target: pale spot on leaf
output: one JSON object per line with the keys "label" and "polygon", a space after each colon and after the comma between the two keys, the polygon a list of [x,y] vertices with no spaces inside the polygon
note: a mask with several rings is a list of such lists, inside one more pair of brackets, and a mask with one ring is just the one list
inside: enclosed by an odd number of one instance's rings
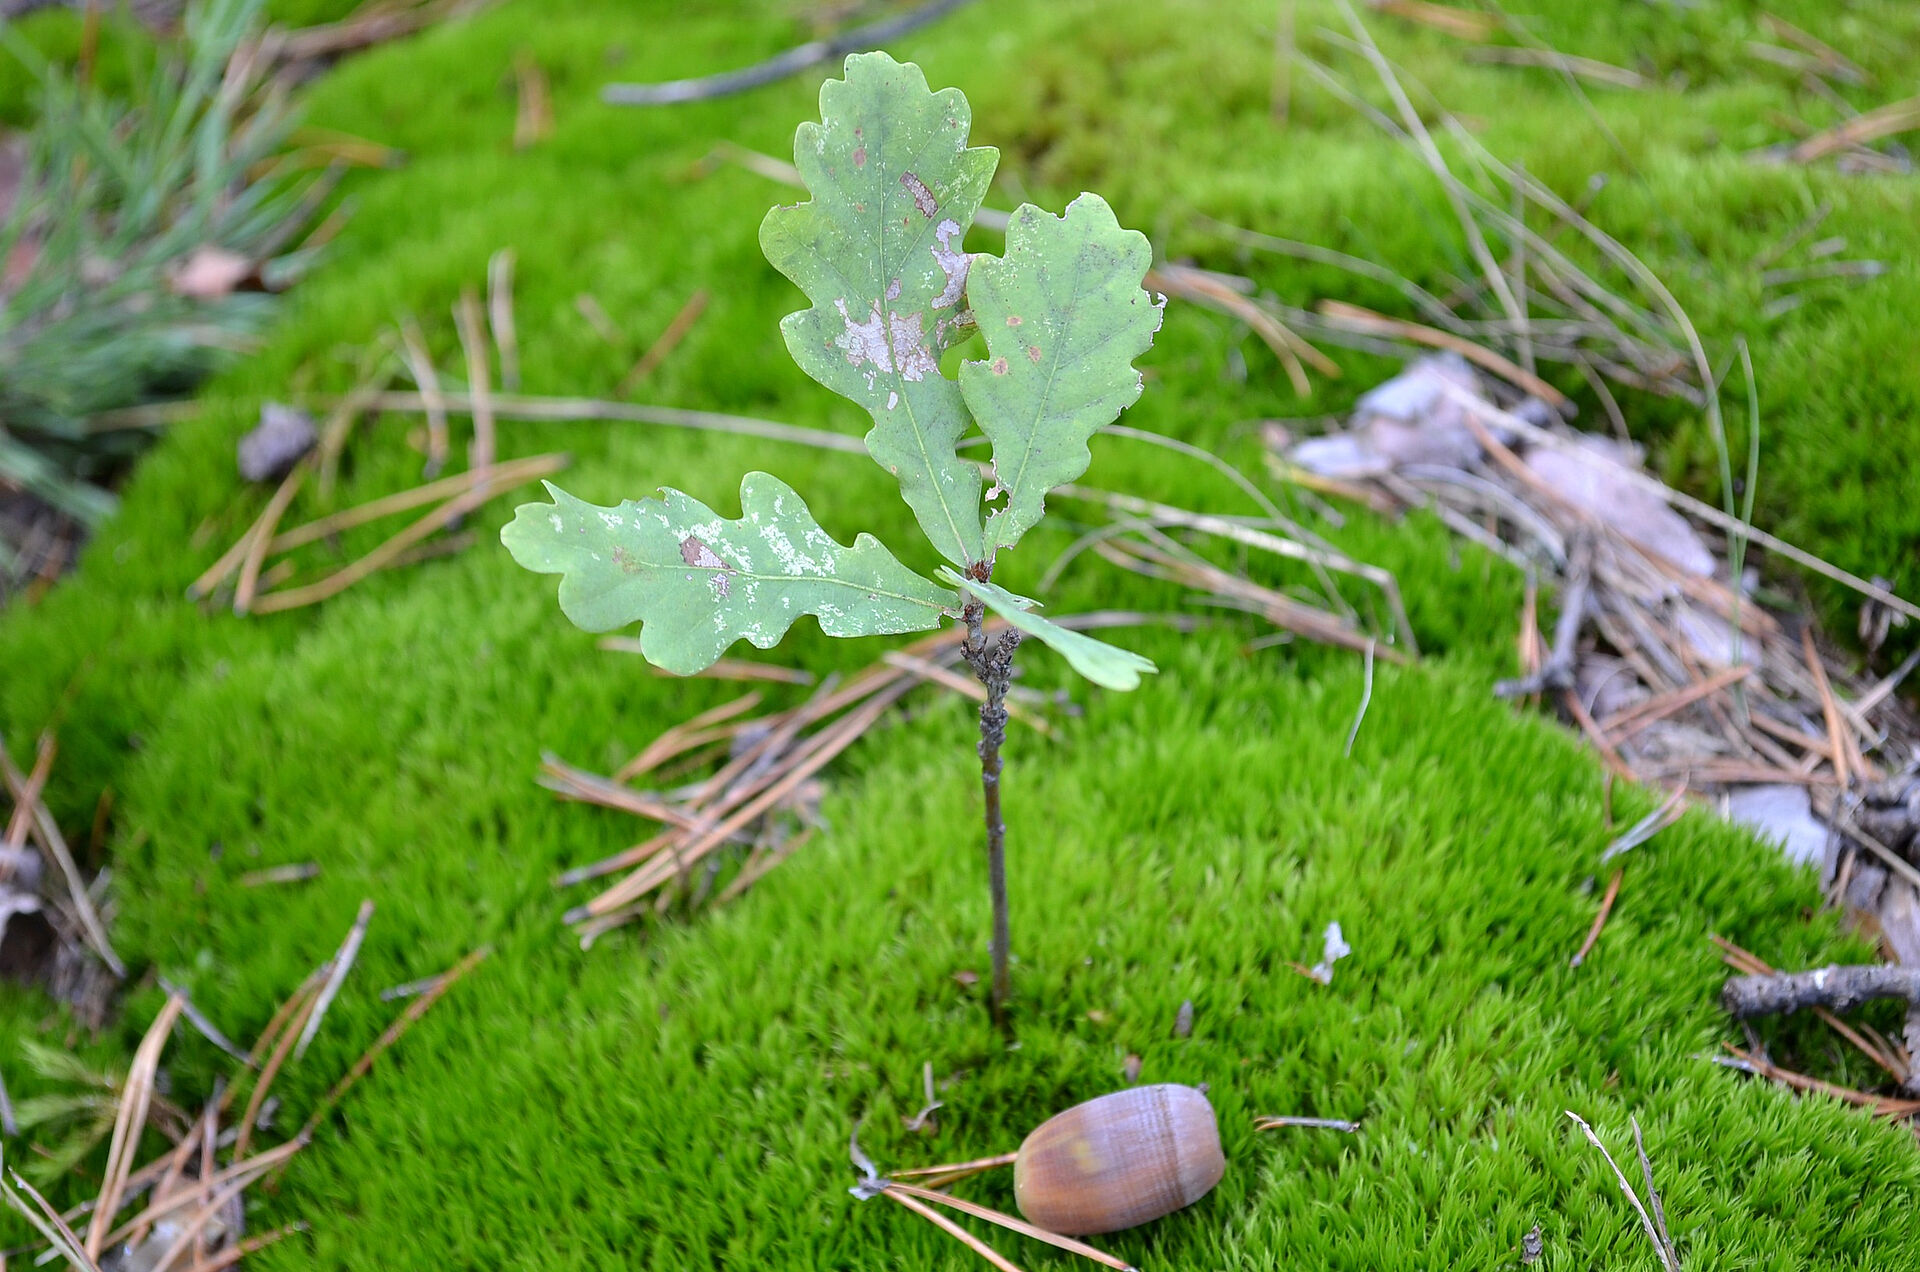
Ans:
{"label": "pale spot on leaf", "polygon": [[902,173],[899,179],[901,185],[907,189],[913,200],[916,208],[925,218],[932,219],[938,210],[938,201],[924,182],[914,172],[908,171]]}
{"label": "pale spot on leaf", "polygon": [[932,306],[936,310],[950,307],[958,303],[964,291],[971,259],[969,254],[959,249],[956,240],[962,236],[961,226],[953,219],[943,219],[936,228],[936,244],[929,249],[945,275],[946,281],[941,292],[933,299]]}

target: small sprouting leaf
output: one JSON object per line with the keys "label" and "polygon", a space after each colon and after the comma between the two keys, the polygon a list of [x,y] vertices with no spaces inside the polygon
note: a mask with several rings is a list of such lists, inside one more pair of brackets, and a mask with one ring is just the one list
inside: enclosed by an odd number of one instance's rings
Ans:
{"label": "small sprouting leaf", "polygon": [[970,272],[967,296],[991,357],[961,366],[960,382],[965,401],[993,446],[994,478],[1009,500],[989,517],[985,532],[987,557],[1013,544],[1043,516],[1045,493],[1082,475],[1091,462],[1087,440],[1140,396],[1141,378],[1131,361],[1149,348],[1161,322],[1163,301],[1157,302],[1140,286],[1152,259],[1145,236],[1120,227],[1104,199],[1084,192],[1058,218],[1027,204],[1012,215],[1004,258],[977,257]]}
{"label": "small sprouting leaf", "polygon": [[742,518],[729,522],[689,495],[667,488],[662,496],[603,509],[546,483],[554,502],[522,505],[500,536],[518,563],[538,573],[560,573],[559,604],[576,626],[602,632],[641,621],[641,653],[653,664],[677,674],[692,674],[712,664],[738,638],[764,649],[774,646],[801,614],[815,614],[825,634],[846,637],[933,629],[956,605],[955,595],[908,570],[869,534],[858,535],[850,549],[832,540],[791,487],[766,473],[751,472],[740,483]]}
{"label": "small sprouting leaf", "polygon": [[1101,686],[1122,691],[1136,689],[1141,673],[1157,673],[1157,667],[1146,658],[1063,627],[1030,611],[1034,603],[990,582],[969,579],[944,566],[938,574],[944,580],[971,593],[1017,629],[1044,642],[1062,654],[1077,672]]}
{"label": "small sprouting leaf", "polygon": [[872,457],[897,477],[905,499],[938,552],[958,565],[981,558],[981,476],[954,452],[970,421],[957,384],[940,373],[941,353],[972,330],[962,305],[970,259],[961,244],[998,163],[996,149],[966,147],[971,109],[958,89],[931,92],[920,69],[877,52],[848,57],[843,80],[827,80],[819,93],[822,122],[799,125],[794,156],[812,201],[769,211],[760,229],[768,260],[807,294],[813,307],[784,318],[781,327],[794,360],[815,380],[867,408],[875,422],[865,441]]}

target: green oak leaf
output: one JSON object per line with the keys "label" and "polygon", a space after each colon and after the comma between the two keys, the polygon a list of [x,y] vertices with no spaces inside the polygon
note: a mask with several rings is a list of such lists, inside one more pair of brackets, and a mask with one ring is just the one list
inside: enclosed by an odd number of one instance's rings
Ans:
{"label": "green oak leaf", "polygon": [[869,534],[859,534],[850,549],[831,539],[790,486],[766,473],[750,472],[740,482],[741,519],[730,522],[685,493],[665,488],[661,499],[629,500],[612,509],[589,504],[546,482],[554,502],[522,505],[500,536],[517,562],[535,572],[560,574],[559,600],[564,613],[586,631],[608,631],[640,620],[642,654],[654,665],[685,676],[707,668],[738,638],[762,649],[773,647],[802,614],[815,614],[825,634],[842,637],[900,633],[934,628],[957,607],[957,596],[908,570]]}
{"label": "green oak leaf", "polygon": [[767,259],[806,293],[813,307],[787,316],[781,325],[790,353],[807,375],[868,409],[875,423],[865,440],[871,456],[898,479],[907,502],[938,552],[956,565],[982,557],[981,475],[954,450],[971,422],[958,386],[939,371],[940,354],[972,330],[963,305],[970,258],[961,243],[992,177],[999,153],[992,148],[969,148],[970,107],[957,88],[931,93],[921,69],[878,52],[848,57],[843,80],[828,80],[819,92],[822,122],[799,125],[794,156],[812,201],[769,211],[760,229]]}
{"label": "green oak leaf", "polygon": [[1157,302],[1140,286],[1153,256],[1144,235],[1120,227],[1107,203],[1096,194],[1082,193],[1059,218],[1026,204],[1012,215],[1004,257],[976,257],[969,274],[968,298],[991,357],[962,364],[959,379],[965,402],[993,446],[993,476],[1009,502],[989,515],[985,531],[986,556],[1013,544],[1043,516],[1045,493],[1082,475],[1091,462],[1087,440],[1139,397],[1143,381],[1131,362],[1149,348],[1161,322],[1164,299]]}
{"label": "green oak leaf", "polygon": [[1033,602],[990,582],[968,578],[947,567],[940,567],[940,578],[974,595],[1014,627],[1038,639],[1061,653],[1075,670],[1088,679],[1107,688],[1124,691],[1137,688],[1142,673],[1157,673],[1157,668],[1151,660],[1060,626],[1032,612]]}

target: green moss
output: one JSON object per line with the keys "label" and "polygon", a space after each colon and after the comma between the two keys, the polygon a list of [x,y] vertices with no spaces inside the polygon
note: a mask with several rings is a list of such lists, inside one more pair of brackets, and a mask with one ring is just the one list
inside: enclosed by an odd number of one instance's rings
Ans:
{"label": "green moss", "polygon": [[[523,379],[531,392],[605,394],[696,287],[714,304],[645,395],[856,432],[865,424],[786,360],[775,323],[800,300],[758,254],[760,210],[790,194],[738,169],[697,170],[718,139],[779,153],[814,106],[812,81],[673,111],[615,111],[593,101],[604,78],[667,78],[746,62],[794,38],[787,5],[667,6],[574,0],[530,24],[512,7],[350,60],[314,90],[312,121],[404,147],[407,169],[353,178],[357,212],[330,265],[291,297],[283,327],[146,460],[76,579],[0,620],[0,721],[17,749],[58,714],[63,747],[52,802],[76,826],[113,786],[121,945],[191,987],[215,1020],[244,1037],[338,940],[363,896],[380,905],[360,964],[309,1057],[282,1080],[293,1117],[384,1027],[378,988],[435,971],[484,941],[497,952],[378,1068],[257,1217],[312,1219],[316,1231],[258,1260],[275,1267],[967,1266],[971,1257],[898,1210],[846,1197],[848,1126],[887,1164],[1006,1149],[1050,1110],[1117,1085],[1124,1056],[1141,1055],[1144,1078],[1211,1083],[1232,1164],[1222,1189],[1192,1212],[1114,1243],[1151,1267],[1501,1265],[1540,1222],[1551,1268],[1652,1265],[1613,1182],[1561,1112],[1587,1115],[1618,1148],[1629,1112],[1641,1117],[1684,1257],[1701,1267],[1888,1267],[1920,1234],[1902,1192],[1920,1182],[1910,1134],[1825,1101],[1798,1101],[1717,1068],[1716,930],[1791,966],[1854,953],[1811,911],[1815,889],[1746,839],[1696,816],[1640,851],[1594,959],[1565,968],[1590,919],[1602,828],[1597,766],[1555,728],[1494,702],[1521,586],[1508,566],[1455,550],[1435,524],[1351,518],[1339,541],[1400,575],[1428,663],[1381,672],[1351,759],[1342,753],[1362,684],[1354,659],[1310,650],[1242,654],[1251,626],[1121,635],[1164,668],[1135,696],[1095,696],[1058,746],[1016,736],[1008,776],[1020,1049],[1006,1050],[952,972],[983,966],[986,922],[965,711],[939,701],[851,754],[826,807],[832,829],[735,907],[574,948],[549,876],[630,842],[631,821],[552,800],[530,780],[541,749],[608,765],[733,688],[662,680],[563,623],[550,592],[491,544],[507,504],[475,518],[482,545],[459,558],[374,577],[325,607],[252,622],[198,612],[180,593],[261,505],[232,475],[232,443],[265,399],[350,384],[353,352],[405,312],[418,313],[444,366],[458,365],[449,307],[502,245],[516,248]],[[894,50],[966,90],[1014,182],[1054,207],[1085,185],[1175,252],[1235,262],[1187,221],[1191,210],[1370,252],[1428,279],[1450,269],[1420,177],[1363,124],[1304,92],[1288,132],[1267,117],[1271,4],[972,7]],[[1605,20],[1551,5],[1542,32],[1569,50],[1687,74],[1692,87],[1596,97],[1641,175],[1611,188],[1597,214],[1668,272],[1718,342],[1751,319],[1750,257],[1829,199],[1832,232],[1895,264],[1895,277],[1794,313],[1758,336],[1767,416],[1763,509],[1859,569],[1911,569],[1917,512],[1858,513],[1913,463],[1907,447],[1865,472],[1844,448],[1874,441],[1840,405],[1896,419],[1917,372],[1889,352],[1914,302],[1910,186],[1753,167],[1724,150],[1790,90],[1743,82],[1748,6],[1628,6]],[[762,466],[789,480],[840,538],[868,528],[904,550],[916,538],[884,472],[849,457],[629,426],[502,425],[504,452],[571,451],[570,490],[603,501],[671,482],[729,512],[739,471]],[[1363,357],[1303,408],[1258,346],[1223,318],[1175,306],[1130,423],[1206,444],[1259,471],[1247,420],[1336,409],[1386,368]],[[1463,65],[1439,37],[1394,33],[1394,45],[1449,102],[1489,120],[1489,142],[1570,189],[1610,153],[1546,76]],[[1218,510],[1240,498],[1208,470],[1116,438],[1099,441],[1090,481]],[[386,418],[356,439],[337,502],[373,497],[418,478],[406,419]],[[1175,606],[1180,596],[1087,563],[1068,573],[1054,607]],[[513,59],[525,49],[553,81],[556,133],[513,152]],[[1798,1023],[1772,1038],[1778,1053],[1849,1082],[1875,1080]],[[1358,1138],[1250,1133],[1254,1111],[1364,1117]],[[806,626],[778,657],[820,670],[863,664],[884,644],[827,642]],[[931,1140],[903,1132],[926,1060],[954,1082]],[[1912,20],[1886,7],[1874,64],[1885,81],[1917,63]],[[1335,918],[1357,950],[1325,989],[1295,974]],[[1670,410],[1651,419],[1677,472],[1706,472],[1695,428]],[[1007,562],[1017,590],[1067,542],[1070,527],[1031,537]],[[245,870],[304,859],[324,865],[310,886],[243,889]],[[179,1090],[204,1092],[218,1057],[185,1038],[173,1069]],[[1295,296],[1344,284],[1254,260],[1264,280]],[[379,539],[373,527],[301,558],[306,578]],[[590,291],[627,335],[609,347],[574,307]],[[1033,684],[1068,683],[1039,649],[1022,654]],[[1169,1036],[1182,1000],[1197,1004],[1192,1038]],[[3,1025],[40,1021],[44,1006],[11,1001]],[[125,1034],[151,1017],[151,992],[135,997]],[[1065,1263],[1010,1243],[1029,1267]],[[1004,1179],[973,1194],[1006,1205]]]}
{"label": "green moss", "polygon": [[[126,98],[153,56],[154,43],[147,31],[125,13],[102,13],[93,64],[94,83],[112,96]],[[64,8],[40,10],[18,19],[0,21],[10,39],[19,41],[34,57],[54,65],[70,67],[78,63],[84,40],[82,16],[76,12]],[[5,43],[0,43],[0,128],[25,128],[36,117],[36,81],[29,66]]]}

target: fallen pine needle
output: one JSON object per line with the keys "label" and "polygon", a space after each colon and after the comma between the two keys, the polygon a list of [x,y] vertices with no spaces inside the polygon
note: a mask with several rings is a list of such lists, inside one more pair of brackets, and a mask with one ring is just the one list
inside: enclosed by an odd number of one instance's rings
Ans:
{"label": "fallen pine needle", "polygon": [[1804,139],[1787,152],[1787,157],[1794,162],[1807,163],[1896,133],[1920,129],[1920,95],[1887,104],[1859,115]]}
{"label": "fallen pine needle", "polygon": [[816,832],[816,827],[808,826],[775,849],[757,858],[750,859],[740,872],[716,898],[716,904],[723,904],[742,894],[811,839]]}
{"label": "fallen pine needle", "polygon": [[203,1207],[183,1226],[174,1240],[153,1265],[154,1272],[168,1272],[175,1262],[195,1241],[209,1224],[255,1180],[247,1179],[229,1184],[203,1203]]}
{"label": "fallen pine needle", "polygon": [[1802,644],[1808,667],[1822,702],[1824,717],[1831,749],[1831,760],[1839,786],[1844,790],[1850,786],[1853,774],[1850,763],[1852,752],[1850,741],[1828,678],[1814,642],[1811,627],[1802,630]]}
{"label": "fallen pine needle", "polygon": [[655,371],[685,337],[704,312],[709,302],[709,293],[703,288],[694,292],[655,341],[642,355],[617,386],[616,391],[623,398]]}
{"label": "fallen pine needle", "polygon": [[444,973],[431,976],[389,987],[381,991],[380,998],[383,1002],[401,1000],[416,997],[435,988],[442,981]]}
{"label": "fallen pine needle", "polygon": [[1369,0],[1369,7],[1377,11],[1418,23],[1464,40],[1484,42],[1500,31],[1500,20],[1496,15],[1422,0]]}
{"label": "fallen pine needle", "polygon": [[860,737],[914,682],[903,678],[901,682],[875,695],[870,702],[817,736],[820,743],[812,753],[788,770],[778,781],[668,859],[670,868],[660,869],[661,857],[568,915],[569,923],[589,917],[602,917],[660,887],[785,798],[796,787]]}
{"label": "fallen pine needle", "polygon": [[[761,437],[865,456],[865,445],[858,436],[721,413],[652,406],[608,400],[502,395],[490,399],[495,419],[512,419],[530,422],[581,422],[599,420],[640,423]],[[375,396],[371,402],[372,409],[401,412],[424,412],[428,400],[421,393],[387,392]],[[471,414],[475,405],[471,394],[447,393],[439,401],[448,412]]]}
{"label": "fallen pine needle", "polygon": [[208,1018],[196,1007],[184,989],[162,976],[157,978],[162,989],[170,995],[182,999],[182,1015],[194,1029],[224,1053],[244,1064],[248,1062],[247,1053],[239,1048]]}
{"label": "fallen pine needle", "polygon": [[[158,1198],[136,1216],[107,1234],[106,1245],[113,1246],[150,1226],[158,1220],[190,1205],[199,1203],[207,1191],[237,1184],[243,1189],[290,1159],[305,1148],[308,1142],[304,1137],[297,1137],[273,1148],[236,1162],[222,1170],[195,1181],[193,1187],[182,1189],[164,1198]],[[181,1147],[192,1148],[191,1136]]]}
{"label": "fallen pine needle", "polygon": [[[320,978],[318,974],[311,974],[275,1010],[248,1053],[247,1065],[256,1069],[280,1036],[280,1032],[291,1018],[305,1003],[306,999],[316,988]],[[231,1104],[236,1088],[228,1087],[223,1100],[223,1108]]]}
{"label": "fallen pine needle", "polygon": [[[252,607],[255,614],[279,612],[325,601],[392,563],[421,540],[490,500],[495,494],[507,488],[505,482],[517,483],[549,475],[565,467],[569,458],[556,454],[501,465],[469,490],[404,529],[355,562],[312,584],[264,594]],[[495,481],[502,483],[496,490]]]}
{"label": "fallen pine needle", "polygon": [[1052,1232],[997,1210],[920,1186],[889,1180],[886,1189],[948,1207],[1122,1272],[1133,1272],[1131,1266],[1121,1259],[1070,1237]]}
{"label": "fallen pine needle", "polygon": [[879,1195],[885,1196],[926,1219],[947,1234],[957,1239],[1002,1272],[1022,1272],[1018,1265],[1012,1263],[979,1238],[919,1201],[893,1188],[882,1189]]}
{"label": "fallen pine needle", "polygon": [[[810,686],[816,680],[812,673],[796,668],[791,668],[744,659],[721,658],[699,671],[684,676],[658,667],[649,668],[655,676],[668,679],[687,679],[691,678],[749,682],[757,681]],[[599,647],[612,652],[641,654],[640,642],[633,637],[605,637],[599,643]]]}
{"label": "fallen pine needle", "polygon": [[38,741],[34,765],[27,775],[23,789],[13,793],[15,806],[6,828],[3,841],[10,845],[25,844],[33,819],[33,811],[40,801],[58,751],[57,738],[50,732],[43,732]]}
{"label": "fallen pine needle", "polygon": [[256,597],[261,569],[267,557],[277,526],[311,470],[311,465],[304,459],[297,463],[275,491],[268,504],[249,531],[246,551],[242,559],[233,607],[236,614],[244,615],[250,611]]}
{"label": "fallen pine needle", "polygon": [[515,150],[524,150],[547,137],[552,132],[553,120],[549,87],[546,75],[530,52],[522,48],[514,63],[517,88],[516,116],[512,144]]}
{"label": "fallen pine needle", "polygon": [[490,954],[491,946],[483,946],[470,953],[440,977],[438,983],[413,1000],[395,1021],[330,1091],[302,1129],[300,1138],[308,1138],[348,1091],[369,1072],[377,1059],[394,1044],[454,985]]}
{"label": "fallen pine needle", "polygon": [[279,554],[399,512],[406,511],[466,492],[483,480],[513,480],[517,472],[515,465],[526,461],[512,461],[491,471],[471,470],[433,481],[328,515],[276,535],[268,547],[269,554]]}
{"label": "fallen pine needle", "polygon": [[1575,692],[1568,690],[1561,694],[1562,704],[1594,746],[1608,770],[1616,776],[1631,782],[1638,780],[1593,720]]}
{"label": "fallen pine needle", "polygon": [[1587,1122],[1568,1109],[1565,1114],[1576,1123],[1590,1143],[1601,1152],[1624,1194],[1640,1219],[1644,1231],[1652,1244],[1666,1272],[1680,1272],[1680,1266],[1669,1242],[1665,1242],[1638,1196],[1605,1146]]}
{"label": "fallen pine needle", "polygon": [[300,1033],[293,1052],[295,1062],[303,1057],[318,1031],[325,1015],[355,962],[375,908],[372,899],[361,902],[355,921],[329,965],[329,972],[320,989],[317,1000]]}
{"label": "fallen pine needle", "polygon": [[96,1261],[106,1246],[107,1228],[119,1208],[150,1110],[161,1052],[184,1007],[184,999],[176,995],[170,996],[137,1048],[121,1093],[101,1189],[84,1248],[89,1258]]}
{"label": "fallen pine needle", "polygon": [[[949,668],[901,651],[889,651],[882,655],[882,661],[917,678],[937,684],[971,700],[983,702],[987,696],[984,687]],[[1017,704],[1007,703],[1008,717],[1030,727],[1044,736],[1053,737],[1054,732],[1050,724]]]}
{"label": "fallen pine needle", "polygon": [[959,1163],[954,1163],[889,1172],[894,1179],[939,1176],[964,1176],[1014,1164],[1017,1159],[1018,1153],[1006,1153]]}
{"label": "fallen pine needle", "polygon": [[295,1233],[307,1231],[310,1225],[302,1220],[284,1226],[245,1240],[225,1251],[208,1259],[193,1265],[187,1272],[221,1272],[246,1257]]}
{"label": "fallen pine needle", "polygon": [[491,402],[490,374],[483,331],[483,319],[479,300],[470,288],[464,291],[453,312],[468,371],[468,384],[474,433],[469,448],[469,468],[476,471],[488,469],[494,464],[496,452],[496,431]]}
{"label": "fallen pine needle", "polygon": [[[11,1186],[0,1180],[0,1195],[10,1204],[63,1256],[80,1272],[99,1272],[98,1264],[86,1253],[78,1237],[61,1214],[53,1208],[43,1195],[18,1173],[8,1169]],[[16,1189],[34,1204],[30,1207],[15,1194]],[[0,1165],[4,1165],[4,1157],[0,1154]]]}
{"label": "fallen pine needle", "polygon": [[490,257],[488,268],[488,321],[500,367],[502,387],[510,392],[518,389],[520,381],[517,335],[513,303],[513,289],[516,255],[512,248],[501,248]]}
{"label": "fallen pine needle", "polygon": [[289,864],[247,872],[236,879],[239,885],[245,887],[255,887],[293,883],[316,878],[322,872],[318,862],[303,862]]}
{"label": "fallen pine needle", "polygon": [[1305,398],[1313,392],[1303,364],[1303,360],[1329,378],[1339,378],[1342,369],[1325,354],[1299,336],[1268,311],[1206,271],[1164,263],[1149,272],[1145,285],[1239,319],[1257,334],[1281,362],[1297,395]]}
{"label": "fallen pine needle", "polygon": [[1613,840],[1603,852],[1600,859],[1604,863],[1646,842],[1678,820],[1685,810],[1683,802],[1688,789],[1683,785],[1673,791],[1663,803]]}
{"label": "fallen pine needle", "polygon": [[233,1154],[236,1160],[244,1158],[266,1097],[317,1003],[322,976],[314,975],[295,993],[300,1005],[284,1016],[284,1025],[254,1084],[237,1131]]}
{"label": "fallen pine needle", "polygon": [[1599,910],[1582,944],[1570,961],[1569,968],[1577,968],[1581,966],[1595,945],[1609,916],[1622,884],[1624,872],[1624,868],[1616,869],[1603,896]]}
{"label": "fallen pine needle", "polygon": [[[699,746],[700,742],[689,740],[713,731],[725,722],[751,710],[761,702],[762,696],[757,690],[729,702],[708,710],[679,725],[669,728],[616,772],[614,781],[624,783],[652,770],[667,760]],[[714,731],[715,738],[724,735]]]}
{"label": "fallen pine needle", "polygon": [[1768,1079],[1804,1093],[1821,1093],[1859,1107],[1870,1108],[1878,1115],[1890,1118],[1906,1118],[1920,1112],[1920,1099],[1898,1099],[1870,1094],[1781,1068],[1765,1058],[1724,1043],[1732,1059],[1714,1057],[1715,1062]]}
{"label": "fallen pine needle", "polygon": [[1589,58],[1565,54],[1553,50],[1511,46],[1487,46],[1470,50],[1467,55],[1472,61],[1515,66],[1547,69],[1588,79],[1615,87],[1643,90],[1651,85],[1647,78],[1632,70]]}
{"label": "fallen pine needle", "polygon": [[1558,389],[1495,351],[1465,338],[1421,323],[1390,317],[1351,303],[1328,299],[1318,303],[1317,312],[1334,324],[1348,329],[1391,336],[1457,353],[1508,383],[1558,408],[1564,407],[1568,400]]}
{"label": "fallen pine needle", "polygon": [[1353,1133],[1360,1129],[1360,1122],[1342,1119],[1295,1116],[1262,1116],[1257,1119],[1254,1128],[1255,1132],[1286,1128],[1325,1129]]}
{"label": "fallen pine needle", "polygon": [[1666,694],[1658,695],[1599,722],[1601,729],[1616,746],[1649,725],[1715,693],[1739,683],[1749,677],[1755,670],[1751,664],[1741,664],[1723,670],[1703,680]]}
{"label": "fallen pine needle", "polygon": [[1365,650],[1363,691],[1356,715],[1346,740],[1344,754],[1347,758],[1351,758],[1354,745],[1369,708],[1374,685],[1375,642],[1369,640]]}
{"label": "fallen pine needle", "polygon": [[422,397],[426,419],[428,456],[424,471],[426,478],[436,477],[445,466],[450,452],[449,424],[442,396],[442,388],[417,320],[410,315],[400,325],[403,356]]}

